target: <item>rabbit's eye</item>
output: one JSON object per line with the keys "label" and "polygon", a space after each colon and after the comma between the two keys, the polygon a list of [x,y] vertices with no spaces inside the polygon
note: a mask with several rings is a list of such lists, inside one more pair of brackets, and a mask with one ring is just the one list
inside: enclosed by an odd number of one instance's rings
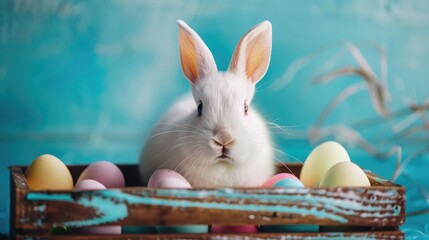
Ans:
{"label": "rabbit's eye", "polygon": [[203,105],[202,101],[200,100],[197,108],[198,114],[198,116],[201,116],[202,115]]}
{"label": "rabbit's eye", "polygon": [[248,112],[248,105],[246,100],[244,103],[244,115],[247,116]]}

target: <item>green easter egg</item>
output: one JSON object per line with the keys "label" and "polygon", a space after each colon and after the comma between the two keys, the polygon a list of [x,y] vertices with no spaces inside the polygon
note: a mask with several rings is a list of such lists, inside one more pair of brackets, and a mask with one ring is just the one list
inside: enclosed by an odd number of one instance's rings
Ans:
{"label": "green easter egg", "polygon": [[156,226],[156,229],[158,233],[207,233],[208,231],[208,225],[183,225],[181,226]]}

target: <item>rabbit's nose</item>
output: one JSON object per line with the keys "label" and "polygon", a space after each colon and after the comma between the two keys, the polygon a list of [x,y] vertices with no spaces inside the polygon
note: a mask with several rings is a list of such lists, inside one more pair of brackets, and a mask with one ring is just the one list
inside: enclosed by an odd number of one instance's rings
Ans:
{"label": "rabbit's nose", "polygon": [[212,142],[215,148],[228,148],[232,147],[235,142],[235,141],[231,134],[225,129],[221,129],[217,130],[212,138],[213,141]]}

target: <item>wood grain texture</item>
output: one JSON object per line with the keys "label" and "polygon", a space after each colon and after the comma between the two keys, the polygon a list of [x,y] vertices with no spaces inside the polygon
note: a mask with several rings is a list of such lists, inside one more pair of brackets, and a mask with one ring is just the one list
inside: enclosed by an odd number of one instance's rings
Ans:
{"label": "wood grain texture", "polygon": [[[142,225],[206,224],[309,224],[388,227],[396,227],[404,223],[405,191],[402,187],[386,182],[375,178],[371,180],[377,186],[364,188],[349,187],[335,188],[317,188],[263,189],[259,188],[191,189],[151,189],[143,187],[128,187],[121,189],[116,189],[76,192],[60,191],[28,191],[25,186],[26,181],[23,177],[23,169],[17,168],[12,168],[12,177],[24,192],[25,196],[20,205],[16,205],[15,227],[29,230],[48,229],[52,226],[64,225],[78,227],[100,225],[134,225],[138,223]],[[135,185],[133,181],[138,176],[137,165],[120,166],[126,177],[127,185]],[[85,166],[71,167],[72,175],[76,178]],[[288,168],[299,175],[300,165],[292,165]]]}
{"label": "wood grain texture", "polygon": [[16,227],[19,227],[19,219],[15,216],[21,216],[26,215],[22,212],[25,204],[25,195],[28,191],[27,181],[21,167],[11,167],[10,170],[10,199],[11,197],[10,206],[10,233],[12,237],[17,231]]}
{"label": "wood grain texture", "polygon": [[26,195],[27,205],[26,211],[20,211],[26,215],[18,216],[19,221],[18,226],[29,229],[48,228],[53,224],[79,227],[103,224],[111,224],[130,225],[137,222],[148,225],[201,224],[309,224],[332,225],[385,226],[397,226],[402,224],[404,219],[404,200],[402,189],[395,189],[373,188],[369,189],[351,188],[335,188],[273,189],[163,189],[127,188],[122,190],[115,189],[79,192],[31,192]]}
{"label": "wood grain texture", "polygon": [[397,239],[399,240],[404,239],[404,235],[401,231],[395,230],[393,231],[383,231],[361,232],[332,232],[310,233],[266,233],[244,234],[156,234],[134,235],[91,235],[50,235],[34,236],[36,235],[25,234],[17,236],[17,239],[21,240],[26,239],[26,240],[37,239],[51,239],[78,240],[82,239],[87,240],[98,240],[135,239],[214,239],[212,240],[221,239],[299,239],[343,239],[345,240],[350,239],[369,239],[373,240],[378,239]]}

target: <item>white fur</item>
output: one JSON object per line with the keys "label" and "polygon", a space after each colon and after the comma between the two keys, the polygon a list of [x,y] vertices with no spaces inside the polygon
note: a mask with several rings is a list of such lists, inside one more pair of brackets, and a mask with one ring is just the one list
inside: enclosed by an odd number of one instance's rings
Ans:
{"label": "white fur", "polygon": [[[187,76],[192,84],[192,95],[187,95],[174,104],[167,112],[155,128],[146,143],[141,155],[140,164],[140,171],[145,184],[153,172],[162,168],[175,170],[181,174],[195,187],[259,186],[274,174],[273,150],[268,130],[263,119],[256,111],[251,104],[255,89],[255,80],[249,80],[245,73],[245,69],[241,71],[216,72],[211,60],[205,62],[200,59],[197,66],[182,66],[183,68],[198,67],[198,79],[190,79],[191,75]],[[224,160],[217,158],[220,154],[220,150],[211,146],[210,142],[216,131],[221,128],[226,129],[234,137],[234,143],[229,152],[230,159]],[[180,20],[179,27],[186,30],[185,34],[189,34],[196,45],[196,57],[212,59],[211,53],[195,32]],[[264,22],[253,29],[245,35],[244,40],[254,29],[270,41],[269,46],[271,51],[271,24]],[[202,116],[197,115],[197,106],[200,100],[204,103]],[[249,106],[248,114],[244,115],[244,104],[245,100]],[[262,78],[261,71],[265,74],[266,69],[261,69],[257,74],[256,78]],[[248,56],[236,56],[241,62],[246,60],[239,59]],[[265,33],[260,28],[268,29]],[[269,34],[268,38],[264,34]],[[236,48],[244,47],[240,45]]]}

